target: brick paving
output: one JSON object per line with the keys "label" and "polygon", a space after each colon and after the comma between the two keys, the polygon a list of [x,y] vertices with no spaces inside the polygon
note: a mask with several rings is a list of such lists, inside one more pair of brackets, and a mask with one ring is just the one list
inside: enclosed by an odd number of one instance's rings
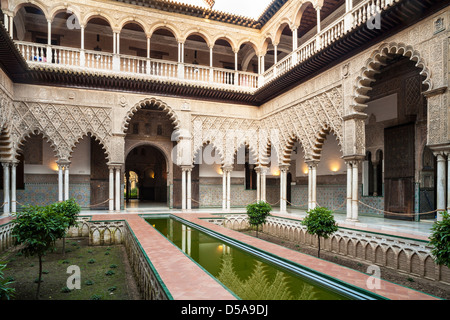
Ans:
{"label": "brick paving", "polygon": [[[92,220],[126,220],[150,260],[156,269],[160,277],[175,300],[233,300],[237,299],[232,294],[175,246],[164,237],[142,218],[138,214],[124,213],[122,214],[92,214]],[[171,214],[205,227],[252,246],[292,261],[337,279],[372,292],[391,300],[434,300],[438,298],[380,279],[380,289],[372,289],[367,288],[368,275],[321,259],[297,252],[269,242],[246,235],[242,233],[221,227],[200,218],[215,217],[204,212],[198,213],[182,213],[172,212]],[[424,237],[393,231],[385,231],[386,234],[422,239]],[[9,222],[12,217],[3,217],[0,221],[0,225]],[[380,232],[378,230],[374,230],[367,226],[366,231]]]}
{"label": "brick paving", "polygon": [[[236,299],[233,295],[210,276],[201,268],[139,216],[135,214],[92,215],[92,220],[126,220],[136,236],[147,255],[155,267],[163,282],[176,300],[223,300]],[[205,213],[171,213],[179,217],[265,251],[287,259],[327,275],[358,287],[371,291],[388,299],[395,300],[434,300],[438,298],[380,279],[380,289],[372,289],[367,288],[368,275],[324,260],[294,251],[272,243],[243,234],[239,232],[227,229],[199,218],[212,217]]]}

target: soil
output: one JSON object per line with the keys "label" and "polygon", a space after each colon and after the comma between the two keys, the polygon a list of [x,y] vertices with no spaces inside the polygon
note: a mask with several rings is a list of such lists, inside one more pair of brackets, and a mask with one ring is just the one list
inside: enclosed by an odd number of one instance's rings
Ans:
{"label": "soil", "polygon": [[[382,279],[406,287],[446,300],[450,299],[450,286],[440,282],[422,278],[384,267],[380,266]],[[367,273],[368,267],[372,264],[362,261],[356,260],[352,258],[323,250],[320,250],[320,259],[332,262],[360,272]],[[258,238],[267,241],[271,242],[302,253],[317,257],[318,255],[318,251],[316,247],[314,247],[285,240],[259,231],[258,234]],[[244,233],[252,236],[256,236],[256,231],[241,231]]]}
{"label": "soil", "polygon": [[[141,300],[124,246],[120,245],[98,246],[89,246],[87,238],[66,238],[65,252],[63,256],[62,240],[58,241],[56,251],[46,254],[43,258],[42,268],[43,272],[40,290],[39,300]],[[26,257],[20,253],[20,247],[13,247],[0,254],[0,261],[7,264],[4,274],[5,278],[12,277],[14,282],[8,286],[16,289],[14,300],[35,300],[39,271],[39,261],[37,257]],[[68,273],[68,266],[78,266],[80,269],[81,289],[67,290],[67,280],[74,273]]]}

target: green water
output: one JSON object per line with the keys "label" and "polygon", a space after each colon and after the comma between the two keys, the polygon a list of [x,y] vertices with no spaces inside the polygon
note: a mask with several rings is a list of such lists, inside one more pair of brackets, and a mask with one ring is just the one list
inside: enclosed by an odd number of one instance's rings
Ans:
{"label": "green water", "polygon": [[343,300],[349,298],[330,289],[326,288],[300,276],[267,262],[236,247],[231,246],[209,235],[189,227],[174,219],[168,218],[150,218],[146,220],[178,247],[242,300]]}

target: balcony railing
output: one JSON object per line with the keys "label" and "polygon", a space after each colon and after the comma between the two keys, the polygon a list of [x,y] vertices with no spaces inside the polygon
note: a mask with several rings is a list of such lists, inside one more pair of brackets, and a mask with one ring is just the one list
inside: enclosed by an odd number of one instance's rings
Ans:
{"label": "balcony railing", "polygon": [[319,33],[303,43],[296,49],[262,74],[258,74],[212,67],[131,56],[50,45],[31,43],[19,41],[15,42],[19,50],[29,64],[49,64],[58,65],[64,68],[86,69],[98,70],[106,72],[133,74],[161,79],[161,78],[194,83],[201,83],[213,87],[226,88],[251,92],[269,83],[290,70],[298,64],[305,61],[324,48],[330,45],[352,29],[366,23],[377,13],[383,12],[389,5],[402,0],[363,0],[363,1],[327,26]]}

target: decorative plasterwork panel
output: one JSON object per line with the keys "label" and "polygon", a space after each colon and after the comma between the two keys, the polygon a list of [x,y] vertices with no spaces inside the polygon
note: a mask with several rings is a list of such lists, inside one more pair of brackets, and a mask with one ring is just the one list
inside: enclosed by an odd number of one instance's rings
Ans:
{"label": "decorative plasterwork panel", "polygon": [[8,95],[0,88],[0,128],[2,131],[9,122],[11,115],[12,105],[12,101]]}
{"label": "decorative plasterwork panel", "polygon": [[11,126],[10,130],[11,140],[13,144],[13,153],[15,157],[26,137],[34,133],[40,133],[51,145],[58,160],[69,160],[72,152],[79,140],[89,134],[99,141],[107,153],[108,159],[111,153],[109,152],[112,120],[111,115],[111,109],[95,107],[85,107],[69,105],[62,105],[32,102],[16,102],[13,108]]}
{"label": "decorative plasterwork panel", "polygon": [[192,136],[193,160],[204,145],[211,144],[219,155],[223,164],[233,164],[235,154],[241,146],[246,145],[256,158],[258,151],[258,143],[259,121],[250,119],[232,118],[223,117],[205,116],[198,115],[192,117],[192,126],[191,130]]}
{"label": "decorative plasterwork panel", "polygon": [[289,162],[289,151],[297,139],[304,150],[305,158],[311,160],[320,158],[321,147],[323,143],[323,134],[334,133],[340,144],[343,140],[343,133],[342,122],[343,110],[342,87],[336,87],[298,103],[288,108],[267,117],[262,120],[261,128],[272,134],[266,136],[267,141],[260,141],[263,143],[270,144],[279,156],[279,163]]}
{"label": "decorative plasterwork panel", "polygon": [[289,151],[297,139],[301,143],[308,159],[319,159],[324,133],[334,133],[340,143],[343,139],[342,116],[343,112],[342,87],[336,87],[268,116],[261,120],[196,115],[192,117],[192,145],[194,158],[205,144],[212,144],[220,156],[223,164],[232,164],[237,151],[242,145],[246,145],[260,163],[268,164],[269,158],[280,163],[289,162]]}

